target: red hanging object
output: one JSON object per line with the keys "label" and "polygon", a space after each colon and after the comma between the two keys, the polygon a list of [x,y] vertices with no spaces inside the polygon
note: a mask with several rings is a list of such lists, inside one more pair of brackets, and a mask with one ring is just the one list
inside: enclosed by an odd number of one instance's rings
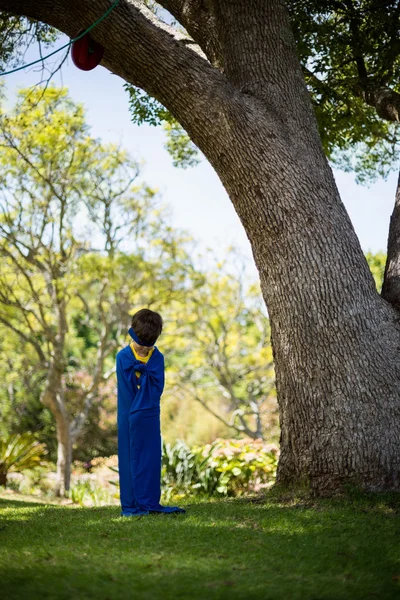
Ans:
{"label": "red hanging object", "polygon": [[[89,32],[81,38],[72,43],[71,52],[72,60],[76,67],[82,70],[87,71],[94,69],[100,62],[104,53],[104,47],[90,37]],[[77,35],[79,36],[83,30]]]}

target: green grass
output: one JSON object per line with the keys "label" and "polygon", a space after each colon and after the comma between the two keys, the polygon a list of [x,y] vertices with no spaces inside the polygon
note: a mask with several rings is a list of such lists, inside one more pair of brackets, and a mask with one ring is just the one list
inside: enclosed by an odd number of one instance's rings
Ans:
{"label": "green grass", "polygon": [[188,510],[186,514],[152,514],[144,517],[122,518],[118,507],[75,508],[0,497],[0,596],[3,600],[24,599],[167,600],[184,599],[304,600],[377,599],[382,600],[400,598],[400,494],[358,495],[344,499],[313,499],[277,496],[270,492],[263,498],[178,502]]}

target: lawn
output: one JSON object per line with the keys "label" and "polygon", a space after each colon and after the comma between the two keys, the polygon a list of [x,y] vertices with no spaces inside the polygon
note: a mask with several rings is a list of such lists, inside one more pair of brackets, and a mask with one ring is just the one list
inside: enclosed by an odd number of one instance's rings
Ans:
{"label": "lawn", "polygon": [[144,517],[122,518],[118,507],[80,508],[43,503],[0,493],[0,595],[2,600],[69,599],[123,600],[228,599],[296,600],[385,599],[400,598],[400,494],[358,495],[344,499],[308,499],[303,497],[277,496],[270,491],[262,498],[178,501],[188,510],[186,514],[152,514]]}

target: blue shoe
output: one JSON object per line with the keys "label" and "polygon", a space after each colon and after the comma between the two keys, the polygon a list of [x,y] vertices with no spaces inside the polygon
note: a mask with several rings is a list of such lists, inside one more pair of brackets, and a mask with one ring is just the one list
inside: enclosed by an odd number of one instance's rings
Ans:
{"label": "blue shoe", "polygon": [[149,511],[144,511],[138,510],[135,512],[125,512],[121,511],[120,516],[123,517],[131,517],[145,515],[149,515]]}
{"label": "blue shoe", "polygon": [[158,509],[150,509],[150,512],[156,514],[166,514],[185,513],[186,511],[187,510],[181,508],[170,506],[162,506]]}

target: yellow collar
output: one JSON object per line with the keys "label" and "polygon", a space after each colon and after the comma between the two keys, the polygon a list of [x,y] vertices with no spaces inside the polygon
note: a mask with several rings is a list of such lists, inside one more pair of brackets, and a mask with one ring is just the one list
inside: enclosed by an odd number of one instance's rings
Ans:
{"label": "yellow collar", "polygon": [[146,363],[150,358],[154,350],[154,346],[149,352],[148,355],[144,357],[138,355],[134,347],[133,342],[130,345],[130,347],[136,359],[142,362],[144,362]]}

